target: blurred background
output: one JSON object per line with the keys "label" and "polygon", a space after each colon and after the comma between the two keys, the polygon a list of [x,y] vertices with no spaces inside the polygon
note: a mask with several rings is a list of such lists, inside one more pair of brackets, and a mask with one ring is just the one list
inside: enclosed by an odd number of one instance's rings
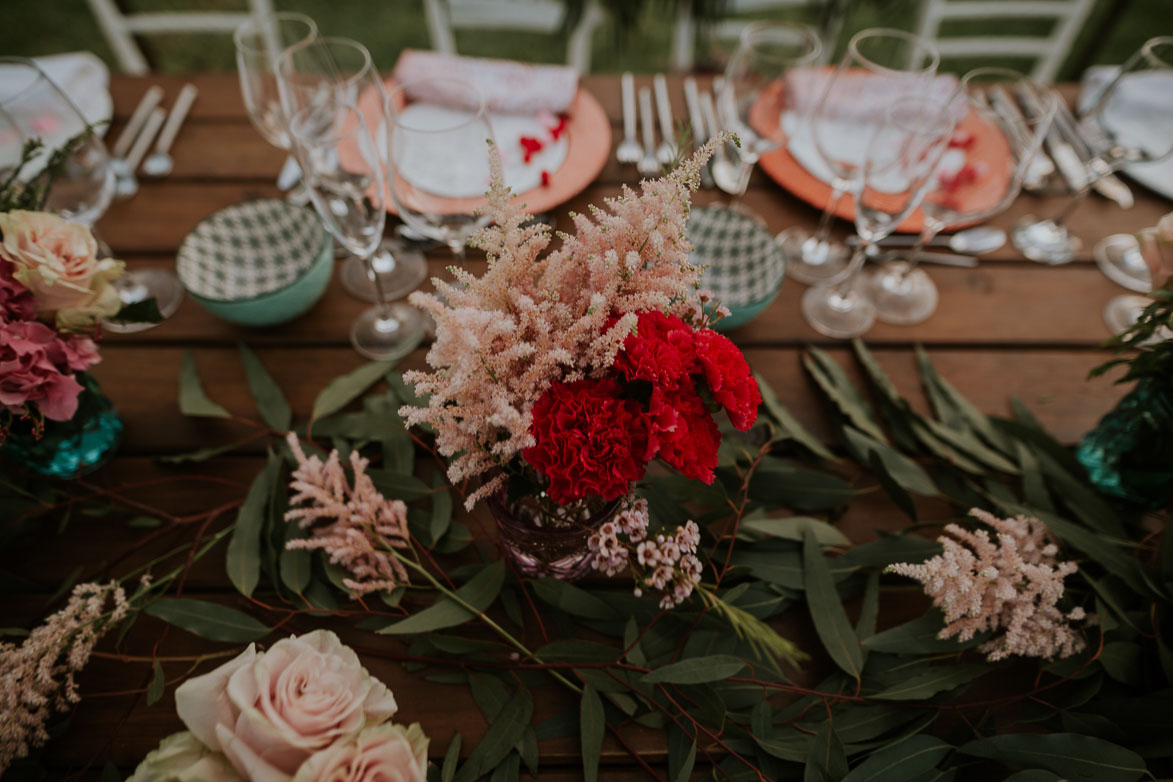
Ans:
{"label": "blurred background", "polygon": [[[686,69],[690,53],[694,70],[707,71],[730,42],[710,33],[722,21],[764,18],[802,20],[835,33],[838,52],[856,30],[882,25],[915,31],[924,0],[765,0],[747,3],[734,0],[595,0],[603,11],[590,37],[590,72],[607,73],[630,70],[640,73]],[[276,9],[300,11],[316,19],[322,34],[352,37],[367,45],[380,68],[390,68],[403,48],[431,48],[424,0],[272,0]],[[3,0],[0,15],[0,54],[33,56],[76,50],[91,50],[118,71],[118,63],[101,32],[87,0]],[[1122,62],[1146,40],[1169,26],[1173,0],[1096,0],[1054,80],[1074,81],[1089,64]],[[463,54],[503,57],[540,62],[565,62],[569,34],[585,12],[586,0],[567,0],[558,30],[546,34],[478,29],[455,29],[456,50]],[[163,73],[234,70],[234,50],[231,36],[220,34],[167,33],[142,36],[138,39],[152,70]],[[1054,22],[1035,19],[946,21],[940,32],[953,35],[1046,35]],[[245,0],[114,0],[125,13],[180,11],[247,11]],[[1023,68],[1025,64],[1012,58],[986,57],[979,63],[959,58],[944,64],[948,70],[962,71],[981,63]],[[684,12],[695,21],[691,46],[672,48],[678,17]],[[736,8],[757,5],[775,7],[739,12]],[[1016,5],[1021,0],[993,0],[994,4]],[[488,0],[509,7],[515,0]]]}

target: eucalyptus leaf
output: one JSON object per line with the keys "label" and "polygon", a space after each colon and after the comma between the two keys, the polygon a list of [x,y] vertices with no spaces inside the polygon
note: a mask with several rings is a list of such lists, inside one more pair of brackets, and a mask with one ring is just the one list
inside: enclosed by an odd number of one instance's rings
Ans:
{"label": "eucalyptus leaf", "polygon": [[445,754],[440,774],[441,782],[452,782],[456,772],[462,741],[462,735],[457,731],[450,742]]}
{"label": "eucalyptus leaf", "polygon": [[979,634],[965,643],[952,638],[941,639],[938,635],[944,626],[944,618],[938,609],[931,609],[927,613],[911,621],[872,636],[863,642],[864,647],[873,651],[906,654],[934,654],[946,652],[954,652],[979,645],[988,639],[988,633]]}
{"label": "eucalyptus leaf", "polygon": [[585,782],[597,782],[598,772],[605,726],[603,705],[599,695],[588,682],[583,689],[580,704],[580,744]]}
{"label": "eucalyptus leaf", "polygon": [[913,460],[890,447],[873,439],[850,427],[843,427],[843,433],[848,442],[848,446],[861,462],[868,462],[871,454],[875,454],[882,463],[889,476],[905,490],[927,497],[941,496],[928,473]]}
{"label": "eucalyptus leaf", "polygon": [[864,655],[857,637],[848,620],[836,589],[834,580],[815,536],[809,530],[804,537],[803,550],[803,579],[807,603],[812,620],[821,642],[834,662],[847,674],[858,680],[863,670]]}
{"label": "eucalyptus leaf", "polygon": [[955,663],[933,666],[931,670],[909,676],[899,683],[867,696],[874,700],[925,700],[940,692],[952,690],[994,670],[993,666],[979,662],[971,663]]}
{"label": "eucalyptus leaf", "polygon": [[481,740],[469,755],[454,777],[453,782],[472,782],[498,766],[506,757],[523,737],[532,715],[533,707],[532,697],[525,688],[519,686],[505,705],[498,713]]}
{"label": "eucalyptus leaf", "polygon": [[1004,779],[1003,782],[1063,782],[1062,778],[1052,772],[1040,769],[1029,769],[1012,774]]}
{"label": "eucalyptus leaf", "polygon": [[794,516],[774,518],[766,517],[763,512],[746,514],[739,524],[739,530],[759,533],[771,537],[800,542],[807,529],[811,530],[821,545],[849,547],[850,542],[846,536],[837,529],[825,521],[805,516]]}
{"label": "eucalyptus leaf", "polygon": [[292,412],[283,392],[252,350],[243,343],[239,343],[239,347],[248,385],[262,420],[272,429],[278,432],[288,432],[292,422]]}
{"label": "eucalyptus leaf", "polygon": [[835,406],[859,429],[876,440],[888,444],[888,439],[876,423],[868,405],[848,378],[841,366],[820,349],[811,347],[803,357],[803,363],[808,372]]}
{"label": "eucalyptus leaf", "polygon": [[252,442],[252,437],[247,440],[224,445],[207,447],[184,453],[176,454],[170,454],[156,457],[156,461],[166,464],[200,463],[235,450],[248,442]]}
{"label": "eucalyptus leaf", "polygon": [[191,351],[185,351],[183,355],[180,374],[178,403],[180,411],[184,416],[230,418],[232,413],[213,401],[206,395],[199,377],[194,355]]}
{"label": "eucalyptus leaf", "polygon": [[234,529],[227,548],[225,564],[229,578],[238,591],[247,596],[251,596],[259,581],[260,572],[262,536],[265,529],[267,504],[281,467],[281,459],[270,451],[266,465],[251,483],[245,500],[238,510]]}
{"label": "eucalyptus leaf", "polygon": [[695,740],[690,742],[688,752],[680,763],[679,769],[673,778],[673,782],[688,782],[691,778],[695,764],[697,749]]}
{"label": "eucalyptus leaf", "polygon": [[261,639],[270,632],[270,628],[251,616],[231,607],[209,602],[184,598],[157,598],[144,607],[145,613],[206,639],[231,643],[247,643]]}
{"label": "eucalyptus leaf", "polygon": [[806,511],[816,511],[839,507],[847,503],[855,496],[856,492],[846,481],[830,473],[799,468],[774,457],[764,458],[750,480],[749,495],[753,500],[773,506],[779,505]]}
{"label": "eucalyptus leaf", "polygon": [[765,410],[775,424],[774,442],[794,441],[816,455],[828,461],[836,461],[834,454],[799,422],[780,401],[777,395],[761,375],[754,373]]}
{"label": "eucalyptus leaf", "polygon": [[954,749],[949,745],[934,737],[923,735],[917,735],[878,751],[868,757],[843,778],[843,782],[906,782],[918,775],[935,768],[938,763]]}
{"label": "eucalyptus leaf", "polygon": [[147,688],[146,697],[146,705],[150,706],[157,702],[162,698],[165,691],[165,676],[160,660],[156,659],[153,662],[153,674],[152,679]]}
{"label": "eucalyptus leaf", "polygon": [[371,479],[377,490],[389,499],[397,499],[407,502],[433,494],[433,489],[413,475],[398,473],[380,469],[368,469],[367,474]]}
{"label": "eucalyptus leaf", "polygon": [[531,585],[536,596],[544,602],[571,615],[598,620],[617,620],[622,617],[604,600],[579,587],[562,580],[553,578],[540,578],[533,581]]}
{"label": "eucalyptus leaf", "polygon": [[1134,782],[1147,774],[1146,765],[1141,757],[1132,751],[1098,738],[1070,733],[1047,734],[1007,734],[991,736],[972,741],[958,748],[962,754],[994,760],[1013,766],[1044,769],[1053,772],[1069,782]]}
{"label": "eucalyptus leaf", "polygon": [[869,574],[866,582],[859,615],[855,628],[856,635],[861,643],[876,633],[879,608],[879,584],[880,570],[872,570]]}
{"label": "eucalyptus leaf", "polygon": [[451,524],[453,515],[453,506],[452,495],[447,489],[447,484],[442,473],[438,472],[433,477],[432,485],[433,489],[431,515],[428,531],[432,542],[440,540],[447,532]]}
{"label": "eucalyptus leaf", "polygon": [[[429,632],[462,624],[476,615],[451,598],[442,595],[430,606],[404,619],[391,624],[378,631],[382,634],[394,634],[398,635]],[[478,611],[484,611],[495,601],[504,583],[505,569],[504,560],[499,560],[485,567],[455,592],[459,598]]]}
{"label": "eucalyptus leaf", "polygon": [[831,720],[826,720],[820,726],[810,744],[805,763],[803,782],[839,782],[848,774],[848,760],[842,743],[836,734]]}
{"label": "eucalyptus leaf", "polygon": [[382,378],[393,368],[395,362],[378,361],[369,363],[333,380],[317,396],[311,414],[313,420],[324,418],[340,410]]}
{"label": "eucalyptus leaf", "polygon": [[990,446],[1008,456],[1015,455],[1014,447],[993,425],[990,420],[943,378],[939,374],[929,359],[927,353],[918,345],[916,349],[917,360],[926,394],[941,421],[950,428],[958,430],[970,430],[975,433]]}
{"label": "eucalyptus leaf", "polygon": [[[312,574],[312,560],[311,551],[304,549],[290,549],[286,547],[279,554],[279,570],[282,583],[295,594],[303,592],[309,585]],[[284,543],[305,537],[305,531],[299,529],[298,525],[294,523],[287,523],[285,527]]]}
{"label": "eucalyptus leaf", "polygon": [[875,451],[871,451],[868,456],[868,464],[875,475],[885,493],[902,512],[914,522],[918,521],[918,517],[915,503],[904,487],[893,479],[882,459]]}
{"label": "eucalyptus leaf", "polygon": [[659,667],[642,677],[642,681],[647,684],[659,683],[688,684],[706,683],[723,680],[735,675],[745,667],[747,663],[739,658],[726,655],[713,655],[686,659]]}

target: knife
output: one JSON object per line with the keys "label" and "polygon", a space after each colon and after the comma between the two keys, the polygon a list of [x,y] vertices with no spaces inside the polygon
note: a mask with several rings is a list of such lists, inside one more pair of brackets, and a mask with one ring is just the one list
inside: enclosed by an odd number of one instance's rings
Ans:
{"label": "knife", "polygon": [[[976,268],[979,263],[977,257],[943,252],[922,251],[918,256],[918,261],[927,263],[966,268]],[[894,257],[907,255],[907,250],[882,247],[872,247],[867,254],[867,260],[871,262],[884,262]],[[863,241],[856,235],[850,235],[846,241],[847,245],[853,248],[859,246]]]}
{"label": "knife", "polygon": [[[690,76],[684,79],[684,91],[693,139],[693,149],[698,149],[709,139],[705,127],[705,123],[701,111],[699,93],[696,80]],[[715,186],[709,169],[707,165],[701,167],[701,175],[702,187],[707,189]]]}
{"label": "knife", "polygon": [[[1055,117],[1055,124],[1060,132],[1083,159],[1088,160],[1096,156],[1079,132],[1077,122],[1064,102],[1060,101],[1058,110]],[[1134,198],[1130,188],[1115,174],[1110,173],[1093,183],[1092,187],[1100,194],[1115,202],[1123,209],[1130,209],[1134,204]]]}
{"label": "knife", "polygon": [[[996,86],[991,88],[987,94],[990,106],[1001,122],[1010,142],[1020,148],[1029,146],[1030,142],[1029,124],[1019,107],[1004,89]],[[1056,170],[1056,165],[1046,154],[1035,154],[1029,163],[1024,178],[1023,187],[1030,191],[1039,191],[1047,189],[1048,181]]]}
{"label": "knife", "polygon": [[[1044,138],[1045,147],[1072,191],[1079,192],[1089,184],[1090,172],[1084,160],[1060,132],[1053,121]],[[1017,97],[1025,112],[1033,119],[1039,117],[1044,110],[1034,92],[1025,85],[1020,84],[1016,90]]]}

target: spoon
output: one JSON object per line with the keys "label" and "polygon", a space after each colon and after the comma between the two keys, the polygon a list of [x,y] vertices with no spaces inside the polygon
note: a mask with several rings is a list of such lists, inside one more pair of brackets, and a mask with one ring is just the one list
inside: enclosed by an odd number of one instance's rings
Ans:
{"label": "spoon", "polygon": [[636,168],[640,174],[646,176],[655,176],[661,172],[661,164],[656,157],[652,108],[652,98],[650,88],[640,88],[639,99],[640,115],[643,139],[643,151]]}
{"label": "spoon", "polygon": [[[1005,244],[1007,236],[1004,230],[987,226],[975,226],[950,235],[938,235],[925,246],[944,246],[961,255],[983,255],[997,250]],[[898,247],[913,246],[918,238],[914,235],[895,235],[882,240],[878,244],[884,247]]]}
{"label": "spoon", "polygon": [[143,173],[152,177],[162,177],[168,175],[173,168],[173,161],[169,150],[186,116],[198,93],[197,88],[192,84],[187,84],[182,88],[156,144],[155,151],[151,153],[143,163]]}
{"label": "spoon", "polygon": [[665,74],[656,74],[654,78],[654,88],[662,140],[656,151],[657,158],[663,166],[668,166],[676,159],[677,149],[674,138],[671,109]]}
{"label": "spoon", "polygon": [[622,163],[638,163],[642,157],[642,148],[636,139],[636,113],[634,79],[630,72],[625,72],[621,78],[624,130],[624,138],[617,148],[616,155],[617,160]]}
{"label": "spoon", "polygon": [[154,84],[144,94],[111,151],[110,168],[115,174],[115,198],[121,200],[132,196],[138,191],[138,184],[132,168],[128,163],[129,154],[136,139],[146,124],[148,119],[162,97],[164,89]]}

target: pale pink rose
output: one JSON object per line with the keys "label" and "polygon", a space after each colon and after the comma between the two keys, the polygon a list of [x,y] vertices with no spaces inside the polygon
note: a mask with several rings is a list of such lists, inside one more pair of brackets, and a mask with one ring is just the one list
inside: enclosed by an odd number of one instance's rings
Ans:
{"label": "pale pink rose", "polygon": [[180,732],[164,738],[158,748],[149,753],[126,782],[244,782],[224,756],[212,751],[202,744],[189,732]]}
{"label": "pale pink rose", "polygon": [[0,214],[0,258],[14,265],[13,277],[31,291],[36,300],[38,313],[55,314],[60,329],[81,330],[90,327],[98,319],[113,316],[122,305],[111,282],[123,274],[123,263],[111,258],[99,259],[97,243],[88,227],[67,221],[51,213],[15,210]]}
{"label": "pale pink rose", "polygon": [[69,420],[76,411],[81,386],[74,377],[70,365],[71,358],[82,369],[91,356],[96,361],[96,352],[75,344],[71,351],[53,329],[38,321],[21,321],[12,323],[0,323],[0,404],[16,414],[22,414],[26,405],[34,405],[49,420],[62,421]]}
{"label": "pale pink rose", "polygon": [[337,743],[315,754],[298,769],[292,782],[425,782],[426,778],[428,740],[417,722],[408,727],[388,723],[366,729],[351,741]]}
{"label": "pale pink rose", "polygon": [[1155,289],[1163,286],[1173,273],[1173,211],[1160,219],[1155,227],[1143,229],[1138,236],[1140,251],[1149,269],[1152,287]]}
{"label": "pale pink rose", "polygon": [[258,654],[253,646],[234,659],[205,675],[187,681],[176,690],[176,711],[189,730],[208,747],[224,754],[241,775],[253,782],[286,782],[311,755],[339,741],[349,741],[365,728],[386,721],[398,709],[390,691],[363,668],[356,654],[331,632],[320,630],[276,642],[266,653]]}

